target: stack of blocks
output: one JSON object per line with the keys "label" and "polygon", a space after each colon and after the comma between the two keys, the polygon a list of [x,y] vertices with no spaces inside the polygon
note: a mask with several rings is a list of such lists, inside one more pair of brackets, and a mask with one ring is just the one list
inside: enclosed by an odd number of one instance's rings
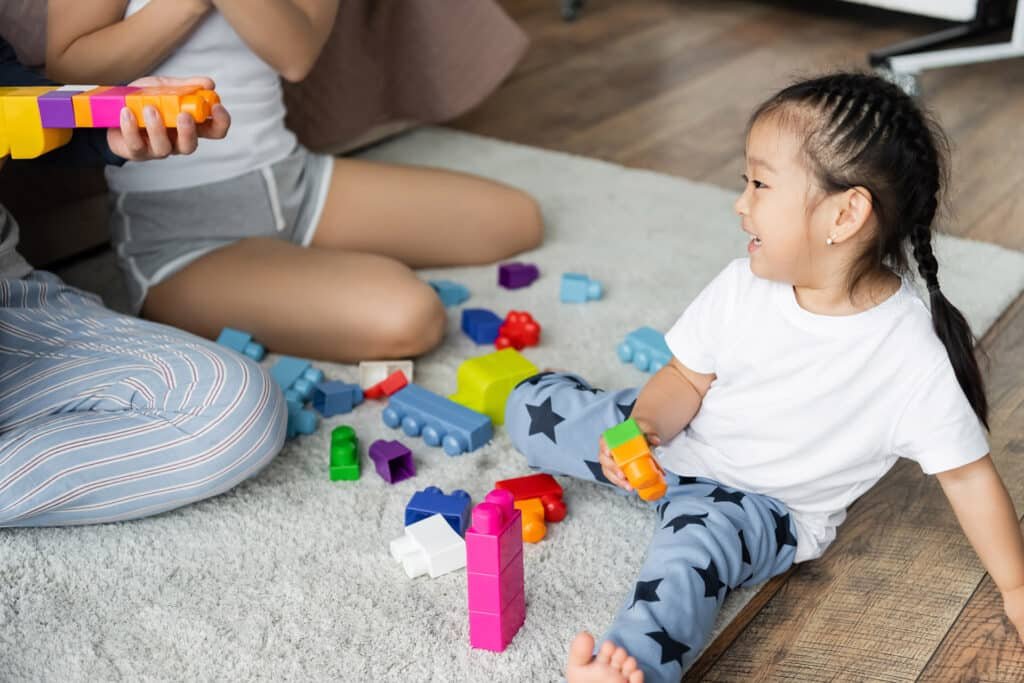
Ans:
{"label": "stack of blocks", "polygon": [[472,526],[466,533],[466,547],[470,643],[472,647],[501,652],[507,647],[525,620],[525,586],[521,513],[515,508],[512,493],[502,490],[494,490],[487,494],[484,501],[473,509]]}
{"label": "stack of blocks", "polygon": [[631,418],[605,431],[604,438],[615,462],[623,472],[630,484],[644,501],[657,500],[663,496],[667,489],[664,479],[650,451],[646,437],[635,421]]}
{"label": "stack of blocks", "polygon": [[323,381],[323,372],[313,367],[309,361],[283,355],[270,370],[272,378],[282,388],[288,407],[288,416],[287,437],[291,438],[298,434],[312,434],[316,429],[319,421],[315,413],[304,409],[305,402],[309,400],[317,384]]}
{"label": "stack of blocks", "polygon": [[431,392],[415,384],[410,384],[391,397],[382,415],[384,423],[391,428],[401,427],[408,436],[421,436],[427,444],[434,447],[441,446],[448,455],[453,456],[475,450],[490,441],[493,436],[493,425],[488,417]]}

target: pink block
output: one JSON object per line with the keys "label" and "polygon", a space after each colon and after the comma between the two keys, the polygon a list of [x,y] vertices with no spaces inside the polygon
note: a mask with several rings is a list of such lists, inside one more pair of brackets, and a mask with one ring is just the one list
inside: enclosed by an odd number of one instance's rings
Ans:
{"label": "pink block", "polygon": [[468,604],[470,611],[479,611],[496,612],[500,611],[508,605],[512,598],[524,590],[524,566],[521,551],[512,561],[508,563],[500,574],[467,572],[468,580]]}
{"label": "pink block", "polygon": [[470,641],[472,647],[499,652],[503,651],[512,640],[525,621],[525,594],[521,592],[512,598],[508,605],[501,613],[470,611]]}
{"label": "pink block", "polygon": [[130,86],[121,86],[108,89],[99,94],[90,96],[89,100],[93,122],[93,127],[116,128],[120,126],[120,112],[125,106],[125,96],[138,91],[141,88]]}
{"label": "pink block", "polygon": [[494,490],[487,494],[485,500],[473,509],[473,525],[466,531],[467,561],[467,570],[471,572],[497,574],[513,559],[522,552],[522,524],[520,511],[515,508],[512,494],[504,490]]}

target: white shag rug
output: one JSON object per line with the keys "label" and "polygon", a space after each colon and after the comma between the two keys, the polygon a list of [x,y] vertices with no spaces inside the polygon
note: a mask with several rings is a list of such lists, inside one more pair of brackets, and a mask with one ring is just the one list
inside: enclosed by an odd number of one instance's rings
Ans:
{"label": "white shag rug", "polygon": [[[350,414],[326,420],[316,434],[292,441],[262,474],[220,497],[146,520],[81,528],[0,530],[0,680],[169,680],[510,681],[558,680],[570,637],[581,628],[601,633],[631,589],[655,519],[652,511],[595,485],[562,478],[570,514],[539,544],[525,547],[527,615],[525,625],[504,654],[476,651],[468,646],[465,573],[410,580],[388,554],[388,542],[402,534],[403,508],[414,491],[429,485],[466,489],[477,503],[495,480],[530,473],[500,427],[491,445],[455,459],[382,425],[380,403],[367,402]],[[496,266],[423,271],[421,277],[454,279],[470,287],[473,296],[463,306],[530,310],[544,327],[542,345],[524,352],[536,365],[568,368],[606,389],[641,384],[647,376],[617,360],[614,347],[629,330],[645,324],[665,330],[706,283],[731,259],[745,254],[745,240],[732,209],[735,192],[678,178],[440,129],[423,129],[364,153],[365,158],[448,167],[486,175],[526,189],[541,201],[548,229],[545,245],[521,258],[539,265],[542,277],[528,289],[507,291],[496,286]],[[963,310],[979,338],[1024,287],[1024,254],[981,243],[943,237],[936,244],[944,292]],[[343,422],[354,426],[364,447],[376,438],[401,438],[415,451],[417,477],[391,487],[376,475],[364,451],[361,481],[331,483],[327,475],[329,431]],[[459,309],[450,309],[450,329],[442,347],[416,362],[416,382],[444,395],[452,394],[459,362],[493,350],[475,345],[459,331]],[[71,283],[100,290],[116,304],[121,296],[109,254],[62,273]],[[559,278],[564,271],[581,271],[604,282],[605,298],[582,306],[558,303]],[[750,599],[756,588],[730,593],[719,619],[716,632]],[[356,367],[317,363],[330,378],[358,381]]]}

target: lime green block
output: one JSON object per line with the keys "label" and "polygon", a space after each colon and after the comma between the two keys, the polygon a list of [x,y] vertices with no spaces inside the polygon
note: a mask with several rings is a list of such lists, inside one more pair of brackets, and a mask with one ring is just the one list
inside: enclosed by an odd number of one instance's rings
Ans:
{"label": "lime green block", "polygon": [[448,398],[454,402],[486,415],[497,425],[503,424],[507,400],[514,387],[522,380],[537,374],[538,370],[534,364],[510,347],[483,356],[463,361],[457,372],[457,392]]}
{"label": "lime green block", "polygon": [[358,440],[353,427],[342,425],[332,431],[330,455],[330,481],[347,480],[356,480],[360,478],[360,462],[358,456]]}
{"label": "lime green block", "polygon": [[608,448],[614,449],[633,438],[639,435],[643,436],[643,433],[634,420],[630,418],[616,426],[605,431],[604,436]]}

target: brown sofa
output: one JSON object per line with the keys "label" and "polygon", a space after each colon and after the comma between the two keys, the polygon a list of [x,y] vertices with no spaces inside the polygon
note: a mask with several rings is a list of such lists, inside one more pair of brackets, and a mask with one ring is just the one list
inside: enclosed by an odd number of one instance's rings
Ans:
{"label": "brown sofa", "polygon": [[[314,149],[341,154],[418,123],[437,123],[456,117],[479,103],[509,74],[527,48],[526,36],[493,0],[350,0],[340,3],[337,20],[325,48],[309,77],[299,84],[285,84],[285,100],[289,113],[287,122],[304,144]],[[39,268],[107,242],[107,207],[103,174],[94,169],[64,169],[37,164],[13,164],[0,171],[0,202],[9,207],[22,225],[22,253]],[[0,34],[13,45],[23,63],[43,67],[46,0],[0,0]]]}

